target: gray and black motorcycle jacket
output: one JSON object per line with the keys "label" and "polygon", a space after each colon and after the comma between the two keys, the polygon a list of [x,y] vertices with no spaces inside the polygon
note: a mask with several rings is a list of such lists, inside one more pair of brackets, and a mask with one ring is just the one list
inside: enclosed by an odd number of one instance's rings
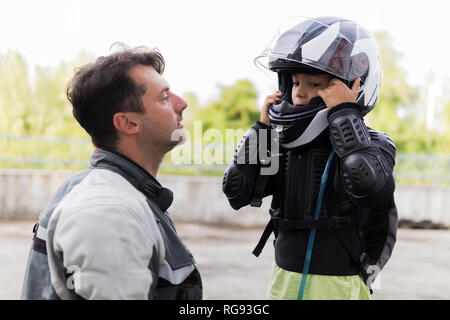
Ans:
{"label": "gray and black motorcycle jacket", "polygon": [[[237,161],[244,154],[249,155],[249,137],[257,135],[258,150],[261,144],[266,144],[270,150],[271,142],[259,140],[265,135],[254,134],[262,130],[270,130],[271,127],[258,121],[243,138],[236,151],[234,160],[228,167],[223,178],[223,190],[231,206],[236,210],[248,205],[260,206],[262,198],[271,195],[270,221],[253,253],[258,256],[271,233],[275,234],[274,248],[276,264],[287,271],[302,272],[306,253],[310,229],[317,229],[316,237],[310,265],[310,273],[322,275],[361,275],[364,280],[375,279],[373,272],[379,272],[390,258],[396,240],[397,222],[397,213],[393,194],[395,186],[393,175],[396,152],[395,145],[387,134],[367,128],[355,103],[344,103],[331,109],[328,113],[329,126],[310,143],[290,149],[279,146],[279,151],[271,155],[273,161],[279,161],[278,171],[272,175],[261,175],[262,169],[267,165],[268,161],[261,162],[259,155],[256,163]],[[321,179],[328,157],[333,148],[337,156],[333,157],[318,222],[312,218],[318,195]]]}
{"label": "gray and black motorcycle jacket", "polygon": [[201,278],[192,255],[182,242],[167,211],[173,200],[172,191],[161,186],[157,180],[141,167],[130,159],[114,151],[97,148],[91,156],[90,167],[73,175],[64,182],[47,206],[40,214],[38,223],[34,227],[34,235],[26,268],[21,299],[202,299],[202,287]]}

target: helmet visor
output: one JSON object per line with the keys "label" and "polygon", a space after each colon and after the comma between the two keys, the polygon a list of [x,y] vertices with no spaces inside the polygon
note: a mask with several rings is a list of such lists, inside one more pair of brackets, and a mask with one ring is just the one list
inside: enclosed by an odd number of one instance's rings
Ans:
{"label": "helmet visor", "polygon": [[[294,24],[289,22],[282,25],[264,51],[255,59],[255,63],[259,69],[275,71],[287,70],[291,69],[295,72],[295,64],[299,64],[299,67],[304,66],[326,72],[340,78],[350,81],[363,76],[367,71],[369,64],[367,55],[363,54],[366,50],[359,49],[355,40],[368,31],[352,24],[351,25],[354,30],[345,30],[348,25],[340,19],[331,17],[326,17],[314,19],[297,17]],[[367,35],[368,40],[372,41],[370,35]],[[349,36],[355,36],[352,40]]]}

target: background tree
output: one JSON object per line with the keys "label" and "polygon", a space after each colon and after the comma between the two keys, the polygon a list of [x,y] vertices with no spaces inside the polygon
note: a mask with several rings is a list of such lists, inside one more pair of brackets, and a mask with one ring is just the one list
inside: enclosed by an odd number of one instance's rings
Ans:
{"label": "background tree", "polygon": [[260,112],[256,105],[257,99],[256,91],[252,83],[247,80],[240,80],[230,86],[220,86],[221,92],[218,100],[208,103],[199,113],[199,118],[203,123],[203,129],[216,128],[224,132],[225,132],[225,129],[246,129],[259,119],[259,114]]}
{"label": "background tree", "polygon": [[[366,120],[367,124],[377,130],[383,131],[389,134],[395,142],[398,152],[411,153],[419,153],[442,152],[448,151],[448,147],[443,143],[448,140],[448,132],[441,133],[437,130],[426,127],[427,87],[412,86],[407,83],[407,71],[400,66],[400,61],[403,55],[392,46],[393,40],[387,32],[376,32],[375,36],[379,47],[382,66],[382,73],[380,91],[377,107],[366,116]],[[432,80],[429,76],[425,81],[425,86]]]}
{"label": "background tree", "polygon": [[32,125],[29,118],[32,111],[32,92],[29,79],[28,67],[24,59],[19,53],[13,51],[9,51],[4,55],[0,55],[0,125],[2,134],[19,135],[26,135],[31,133]]}

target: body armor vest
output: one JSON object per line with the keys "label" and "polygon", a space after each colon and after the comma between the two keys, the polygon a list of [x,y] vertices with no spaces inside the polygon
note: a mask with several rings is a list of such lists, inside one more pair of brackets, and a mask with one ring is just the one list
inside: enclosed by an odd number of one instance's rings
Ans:
{"label": "body armor vest", "polygon": [[327,129],[308,145],[292,149],[286,149],[280,148],[280,168],[278,173],[267,182],[273,185],[273,197],[270,211],[271,219],[253,253],[258,256],[271,232],[275,233],[275,260],[278,266],[286,270],[294,272],[302,272],[306,255],[309,233],[311,229],[316,228],[317,230],[309,272],[313,274],[347,276],[361,274],[365,281],[371,275],[367,271],[370,265],[378,265],[388,234],[388,220],[391,214],[396,217],[395,205],[392,200],[377,209],[360,209],[350,202],[343,188],[339,172],[339,157],[333,157],[318,221],[313,221],[313,214],[319,192],[321,179],[327,160],[332,148],[329,138],[329,130]]}

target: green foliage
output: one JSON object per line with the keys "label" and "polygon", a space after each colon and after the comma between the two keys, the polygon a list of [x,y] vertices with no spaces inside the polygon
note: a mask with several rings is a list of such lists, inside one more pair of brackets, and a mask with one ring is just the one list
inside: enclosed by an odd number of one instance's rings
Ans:
{"label": "green foliage", "polygon": [[32,83],[26,62],[20,54],[9,50],[5,55],[0,55],[0,135],[4,138],[0,139],[0,157],[4,159],[16,159],[17,163],[10,163],[5,160],[1,163],[1,167],[40,167],[44,166],[37,159],[49,159],[49,165],[45,165],[46,168],[66,168],[67,164],[60,160],[65,159],[73,159],[88,160],[93,146],[86,142],[82,143],[52,142],[45,138],[28,139],[23,137],[31,136],[38,137],[81,138],[88,139],[88,136],[75,120],[72,114],[72,109],[65,95],[65,87],[72,75],[75,67],[80,66],[93,57],[83,52],[73,64],[61,63],[55,67],[36,67]]}
{"label": "green foliage", "polygon": [[[200,105],[194,93],[188,93],[185,97],[189,107],[184,113],[184,124],[188,137],[187,143],[180,148],[183,150],[176,149],[171,152],[177,154],[176,158],[183,157],[185,162],[198,164],[203,161],[212,164],[219,164],[228,163],[234,154],[234,149],[237,144],[246,130],[259,119],[260,110],[257,107],[257,95],[253,84],[247,80],[239,80],[229,86],[219,86],[220,92],[218,98],[209,102],[204,106]],[[170,164],[172,156],[170,153],[165,159],[165,164]],[[202,175],[209,174],[204,169],[200,170],[196,169],[196,173],[201,171]]]}
{"label": "green foliage", "polygon": [[[373,128],[388,133],[395,142],[398,152],[409,153],[448,153],[450,151],[449,146],[449,133],[444,131],[443,133],[433,129],[428,130],[424,120],[424,111],[426,107],[426,101],[422,95],[428,94],[421,88],[410,86],[407,82],[407,72],[399,64],[402,54],[393,48],[391,44],[393,41],[389,34],[385,32],[377,32],[375,35],[379,47],[382,65],[382,74],[379,99],[376,108],[371,111],[366,117],[367,124]],[[450,127],[450,119],[443,119],[445,126]],[[401,112],[402,117],[398,117]]]}
{"label": "green foliage", "polygon": [[[54,67],[36,67],[32,74],[25,60],[18,52],[8,51],[0,56],[0,167],[45,168],[63,168],[77,169],[84,166],[92,151],[92,145],[87,134],[73,118],[72,109],[65,95],[65,88],[75,69],[95,58],[83,51],[73,63],[63,62]],[[427,128],[425,119],[427,96],[427,88],[410,86],[407,81],[407,71],[399,65],[403,55],[392,46],[393,39],[385,32],[377,32],[376,37],[380,50],[382,65],[382,79],[379,98],[377,107],[365,117],[367,124],[373,128],[388,133],[395,142],[399,153],[433,153],[450,154],[450,98],[439,111],[440,128],[433,129]],[[216,129],[207,139],[205,135],[194,138],[192,149],[202,141],[205,148],[214,143],[223,144],[223,156],[234,153],[232,144],[237,143],[242,134],[235,130],[236,136],[228,137],[226,129],[239,129],[245,131],[258,119],[260,111],[257,105],[257,93],[252,83],[247,80],[240,80],[228,86],[221,85],[218,97],[202,106],[193,92],[184,95],[189,106],[183,116],[186,130],[194,134],[196,121],[201,121],[200,129],[203,134],[209,129]],[[72,140],[48,141],[45,137],[71,138]],[[171,172],[180,170],[175,167],[166,167],[162,169]],[[189,168],[185,173],[196,174],[197,169]],[[171,165],[171,157],[165,157],[165,165]],[[217,133],[221,134],[226,140],[215,139]],[[41,163],[39,159],[49,159],[47,163]],[[65,160],[75,160],[68,165]],[[37,137],[32,139],[22,138],[28,136]],[[190,161],[196,165],[193,156]]]}
{"label": "green foliage", "polygon": [[221,86],[221,93],[218,100],[210,102],[203,108],[199,110],[197,120],[202,121],[204,130],[212,128],[218,129],[224,133],[226,129],[246,129],[259,118],[259,111],[256,105],[257,95],[253,85],[248,80],[241,80],[228,87],[226,86]]}
{"label": "green foliage", "polygon": [[29,118],[32,111],[31,105],[32,99],[32,94],[30,85],[28,80],[28,71],[26,63],[22,56],[15,52],[9,51],[4,55],[0,55],[0,109],[1,119],[0,125],[2,134],[8,133],[21,135],[30,133],[32,125]]}

